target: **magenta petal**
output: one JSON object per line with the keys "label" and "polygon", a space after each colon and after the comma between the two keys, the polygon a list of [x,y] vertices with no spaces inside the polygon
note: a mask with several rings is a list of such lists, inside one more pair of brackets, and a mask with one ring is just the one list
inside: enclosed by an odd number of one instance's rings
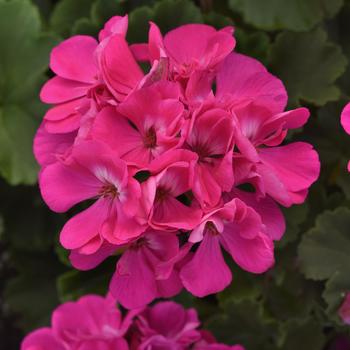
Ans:
{"label": "magenta petal", "polygon": [[156,283],[155,281],[154,274],[144,257],[142,251],[130,249],[125,252],[117,264],[117,268],[110,283],[110,291],[120,304],[129,309],[133,309],[141,307],[151,302],[156,297],[157,293]]}
{"label": "magenta petal", "polygon": [[118,246],[112,245],[106,242],[105,242],[96,253],[90,255],[80,254],[78,250],[72,250],[70,254],[69,259],[72,264],[74,268],[84,271],[92,269],[99,265],[103,261],[111,255],[117,250]]}
{"label": "magenta petal", "polygon": [[[319,175],[320,169],[320,164],[317,152],[313,149],[311,145],[303,142],[296,142],[285,146],[270,148],[264,148],[259,151],[260,158],[266,169],[264,171],[263,178],[268,181],[268,171],[274,174],[288,191],[293,192],[299,192],[308,189],[312,183],[316,181]],[[277,199],[278,194],[278,189],[274,189],[272,183],[266,186],[266,192]],[[289,203],[281,202],[282,204],[286,205]]]}
{"label": "magenta petal", "polygon": [[183,287],[181,280],[177,271],[173,270],[170,275],[168,279],[162,280],[156,280],[157,288],[159,297],[168,298],[170,298],[178,294],[179,294]]}
{"label": "magenta petal", "polygon": [[103,76],[106,83],[109,88],[118,101],[122,101],[136,87],[143,77],[144,75],[133,56],[125,39],[120,35],[116,34],[111,37],[110,38],[107,44],[103,49],[101,53],[101,67]]}
{"label": "magenta petal", "polygon": [[33,332],[26,336],[21,345],[21,350],[49,350],[47,349],[54,350],[65,350],[65,346],[60,341],[55,338],[51,329],[49,328],[42,328]]}
{"label": "magenta petal", "polygon": [[97,46],[97,42],[94,38],[89,36],[78,35],[70,38],[62,42],[51,51],[50,68],[59,76],[67,79],[74,80],[86,83],[94,83],[96,80],[97,72],[97,68],[94,61],[94,53]]}
{"label": "magenta petal", "polygon": [[286,226],[284,215],[276,202],[269,197],[262,198],[258,200],[256,194],[252,193],[248,193],[241,191],[236,190],[235,195],[246,203],[246,204],[254,209],[260,215],[262,222],[265,226],[265,233],[270,236],[274,240],[280,240],[285,232]]}
{"label": "magenta petal", "polygon": [[151,223],[149,223],[157,229],[167,228],[168,227],[185,229],[189,230],[193,229],[197,225],[198,225],[201,218],[201,210],[193,208],[188,207],[183,204],[174,198],[170,197],[164,201],[155,208]]}
{"label": "magenta petal", "polygon": [[86,95],[88,90],[92,86],[89,84],[82,83],[75,81],[66,79],[56,76],[46,82],[42,89],[40,93],[40,97],[42,101],[46,103],[55,104],[64,102],[72,100]]}
{"label": "magenta petal", "polygon": [[39,185],[43,199],[52,210],[58,212],[64,212],[66,211],[76,204],[87,199],[95,197],[98,194],[101,184],[91,173],[84,168],[80,167],[78,171],[74,167],[70,167],[60,162],[56,162],[45,167],[41,172],[39,178]]}
{"label": "magenta petal", "polygon": [[181,270],[180,277],[183,283],[184,287],[194,295],[199,297],[203,297],[209,294],[216,293],[224,289],[231,283],[232,277],[230,269],[227,266],[223,258],[219,241],[219,236],[215,236],[207,233],[204,237],[193,257]]}
{"label": "magenta petal", "polygon": [[225,60],[219,71],[217,78],[217,97],[222,97],[226,94],[229,94],[236,107],[240,107],[252,102],[269,109],[272,113],[279,113],[283,111],[287,102],[287,94],[282,82],[271,74],[267,72],[266,68],[258,61],[245,55],[235,53],[231,53]]}
{"label": "magenta petal", "polygon": [[112,35],[115,34],[119,34],[125,37],[127,32],[128,26],[128,15],[124,15],[126,16],[114,16],[109,19],[105,24],[103,29],[99,32],[99,40],[100,42]]}
{"label": "magenta petal", "polygon": [[341,123],[345,131],[349,134],[350,134],[350,103],[348,103],[344,108],[341,114]]}
{"label": "magenta petal", "polygon": [[70,219],[64,226],[60,234],[60,241],[63,246],[67,249],[75,249],[80,248],[96,237],[98,237],[101,230],[102,225],[106,219],[109,212],[109,204],[107,200],[103,199],[100,199],[97,201],[87,209],[81,212]]}
{"label": "magenta petal", "polygon": [[224,232],[220,235],[220,239],[226,251],[230,253],[235,262],[243,269],[249,272],[256,273],[263,273],[274,265],[274,247],[271,238],[264,234],[260,233],[254,238],[250,239],[246,239],[242,237],[237,229],[228,224],[225,227]]}
{"label": "magenta petal", "polygon": [[64,155],[67,151],[73,144],[77,133],[73,132],[64,134],[51,134],[46,131],[45,126],[45,121],[43,121],[38,129],[34,139],[33,147],[33,151],[36,159],[41,166],[45,166],[57,161],[58,156]]}

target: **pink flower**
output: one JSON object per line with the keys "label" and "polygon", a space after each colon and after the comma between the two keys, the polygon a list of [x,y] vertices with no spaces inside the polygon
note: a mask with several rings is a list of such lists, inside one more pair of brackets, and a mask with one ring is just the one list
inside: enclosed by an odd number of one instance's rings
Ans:
{"label": "pink flower", "polygon": [[116,153],[121,158],[138,168],[146,167],[151,161],[161,154],[170,149],[177,147],[181,142],[181,129],[184,124],[184,109],[183,104],[179,101],[180,97],[180,91],[178,85],[174,83],[164,81],[136,91],[123,103],[116,110],[113,108],[104,108],[97,116],[91,132],[92,138],[97,139],[108,144]]}
{"label": "pink flower", "polygon": [[197,329],[200,324],[197,313],[194,309],[185,310],[182,306],[173,302],[161,302],[154,306],[147,309],[138,316],[136,323],[138,331],[135,336],[138,344],[137,349],[142,350],[152,349],[153,350],[182,350],[189,349],[191,345],[201,339],[201,334]]}
{"label": "pink flower", "polygon": [[105,240],[113,244],[120,244],[126,242],[142,233],[144,229],[134,218],[137,211],[141,194],[138,182],[128,175],[127,166],[122,160],[114,157],[110,150],[102,144],[87,141],[81,143],[73,148],[72,153],[69,157],[47,166],[41,172],[39,181],[42,195],[49,207],[56,212],[64,212],[79,203],[88,199],[97,199],[92,205],[69,220],[62,229],[60,239],[63,246],[68,249],[77,249],[84,254],[91,254],[97,251]]}
{"label": "pink flower", "polygon": [[144,235],[130,245],[118,262],[116,271],[111,281],[110,290],[117,301],[127,308],[131,309],[143,306],[149,303],[156,297],[170,297],[175,295],[183,288],[175,265],[182,257],[184,252],[180,252],[179,243],[178,239],[175,233],[162,232],[158,231],[147,231]]}
{"label": "pink flower", "polygon": [[[348,103],[344,108],[341,114],[341,124],[346,132],[349,134],[350,134],[350,103]],[[350,161],[348,164],[348,170],[350,173]]]}
{"label": "pink flower", "polygon": [[66,133],[50,134],[46,129],[45,125],[46,121],[44,120],[37,131],[34,140],[33,147],[33,151],[36,159],[39,164],[43,167],[52,163],[54,163],[59,159],[66,156],[70,151],[73,145],[77,135],[77,131]]}
{"label": "pink flower", "polygon": [[229,26],[218,31],[213,27],[202,24],[190,24],[181,26],[168,32],[162,41],[160,32],[155,24],[151,24],[149,43],[151,59],[157,58],[163,54],[170,58],[170,69],[175,80],[190,78],[194,72],[207,70],[208,71],[214,70],[233,49],[235,45],[235,41],[233,37],[233,28]]}
{"label": "pink flower", "polygon": [[[112,100],[112,95],[103,81],[95,55],[98,47],[98,42],[92,37],[81,35],[76,35],[64,41],[54,48],[51,53],[50,64],[50,68],[57,75],[48,81],[43,87],[40,96],[43,102],[56,105],[48,111],[44,117],[46,122],[45,127],[49,133],[64,133],[71,132],[79,128],[82,116],[88,112],[91,107],[99,109],[105,105],[110,103],[115,104]],[[127,25],[127,17],[113,17],[105,28],[100,34],[100,39],[106,40],[109,35],[125,36]]]}
{"label": "pink flower", "polygon": [[200,297],[221,291],[231,283],[232,276],[230,270],[224,261],[220,246],[224,248],[238,265],[245,270],[254,273],[260,273],[264,272],[274,264],[273,247],[272,239],[266,234],[260,216],[252,208],[247,206],[240,200],[236,198],[215,210],[204,216],[200,225],[192,231],[189,241],[195,243],[200,241],[200,245],[194,254],[192,259],[181,269],[180,276],[184,286],[188,290],[193,294]]}
{"label": "pink flower", "polygon": [[[319,177],[320,167],[318,155],[308,143],[299,142],[277,147],[285,138],[289,129],[299,128],[305,124],[309,116],[308,110],[304,108],[283,112],[286,101],[286,95],[283,86],[279,80],[269,74],[261,64],[250,58],[236,54],[232,54],[227,57],[218,74],[216,97],[221,100],[232,113],[238,124],[236,129],[235,140],[239,153],[234,154],[234,173],[240,174],[235,179],[237,185],[246,182],[250,182],[257,187],[259,194],[263,196],[268,195],[284,206],[302,203],[306,197],[310,186]],[[240,170],[243,165],[244,171]]]}
{"label": "pink flower", "polygon": [[339,309],[338,312],[339,317],[341,318],[344,323],[350,325],[350,293],[347,293],[344,299],[342,304]]}
{"label": "pink flower", "polygon": [[97,295],[87,295],[74,302],[68,302],[61,305],[53,312],[51,320],[51,328],[42,328],[35,331],[26,336],[21,345],[21,350],[130,350],[229,350],[245,350],[240,345],[230,346],[217,343],[212,335],[207,331],[199,329],[200,323],[195,309],[184,309],[181,305],[174,302],[161,302],[151,307],[131,311],[123,317],[117,307],[114,299],[109,295],[105,298]]}
{"label": "pink flower", "polygon": [[192,122],[186,140],[185,147],[196,153],[199,157],[194,170],[194,179],[193,190],[194,194],[203,207],[213,207],[219,203],[223,191],[230,191],[234,183],[234,178],[232,166],[233,144],[234,128],[233,119],[227,111],[211,106],[210,107],[201,105],[203,106],[195,111],[192,118]]}
{"label": "pink flower", "polygon": [[142,183],[142,194],[143,206],[146,213],[149,213],[148,222],[151,227],[158,230],[167,230],[176,231],[177,229],[190,230],[194,228],[200,221],[202,214],[201,210],[193,206],[187,206],[180,201],[179,197],[186,194],[192,189],[193,183],[193,173],[197,157],[195,153],[185,150],[174,150],[165,153],[160,156],[150,164],[148,168],[151,175],[148,180]]}
{"label": "pink flower", "polygon": [[[169,32],[163,37],[155,23],[150,24],[148,43],[129,45],[126,39],[128,18],[117,16],[109,20],[99,34],[99,42],[88,36],[75,36],[63,42],[52,51],[51,68],[57,75],[44,86],[41,95],[43,100],[55,105],[45,116],[34,140],[34,153],[42,168],[39,181],[43,198],[53,211],[63,212],[87,200],[93,201],[90,206],[73,217],[64,225],[60,237],[62,245],[70,251],[70,260],[74,267],[83,270],[92,269],[112,255],[121,255],[109,288],[120,303],[128,308],[144,305],[156,298],[174,296],[183,286],[196,296],[203,296],[223,290],[232,280],[231,272],[223,258],[222,247],[241,268],[253,273],[263,273],[274,264],[273,241],[281,239],[285,229],[285,221],[278,204],[286,206],[304,202],[311,184],[318,178],[320,167],[318,156],[310,144],[299,142],[284,144],[288,130],[302,127],[310,117],[306,108],[285,111],[287,94],[282,82],[268,72],[262,64],[252,58],[231,52],[236,44],[231,26],[218,30],[208,25],[194,24],[184,25]],[[212,341],[200,345],[212,348],[223,346]],[[149,72],[144,74],[140,61],[149,65]],[[253,185],[254,192],[243,191],[244,185]],[[346,124],[346,115],[341,120]]]}
{"label": "pink flower", "polygon": [[51,328],[42,328],[28,335],[22,343],[21,350],[68,350],[79,349],[94,350],[98,349],[105,350],[114,350],[116,349],[125,350],[129,349],[127,341],[123,338],[132,322],[133,318],[139,311],[131,311],[122,321],[122,316],[111,297],[104,298],[99,296],[88,295],[81,298],[76,302],[68,302],[58,307],[53,313],[51,323]]}

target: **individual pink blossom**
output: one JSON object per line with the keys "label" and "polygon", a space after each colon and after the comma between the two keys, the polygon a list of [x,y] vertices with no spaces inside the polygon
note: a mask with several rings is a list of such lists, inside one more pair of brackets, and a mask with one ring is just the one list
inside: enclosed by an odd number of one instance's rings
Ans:
{"label": "individual pink blossom", "polygon": [[177,229],[190,230],[194,228],[201,221],[202,212],[199,208],[192,206],[187,206],[179,200],[179,196],[184,195],[192,189],[194,168],[198,158],[195,153],[185,150],[174,150],[163,154],[151,163],[148,168],[151,175],[148,180],[142,183],[142,197],[143,207],[146,213],[149,213],[148,218],[148,224],[153,228],[159,230],[167,230],[176,231]]}
{"label": "individual pink blossom", "polygon": [[273,245],[271,237],[265,233],[265,229],[262,223],[261,218],[254,209],[246,205],[240,199],[236,198],[217,209],[216,209],[204,216],[199,226],[192,231],[189,241],[193,243],[200,242],[200,245],[194,254],[192,259],[181,269],[180,276],[185,288],[195,295],[200,297],[221,291],[229,285],[232,279],[231,272],[224,260],[221,249],[221,245],[227,251],[238,265],[245,270],[254,273],[260,273],[264,272],[274,264]]}
{"label": "individual pink blossom", "polygon": [[268,73],[260,63],[248,57],[237,54],[229,54],[217,75],[217,92],[216,96],[232,113],[238,125],[235,136],[235,141],[238,151],[234,155],[234,173],[240,175],[235,178],[236,185],[246,182],[251,182],[262,196],[268,195],[284,206],[302,203],[306,198],[310,185],[319,177],[320,167],[318,155],[311,145],[302,142],[298,142],[280,146],[286,137],[288,129],[295,129],[304,125],[310,116],[308,110],[304,108],[283,112],[286,101],[285,91],[280,81]]}
{"label": "individual pink blossom", "polygon": [[350,325],[350,293],[347,293],[338,311],[338,314],[344,323]]}
{"label": "individual pink blossom", "polygon": [[194,194],[203,207],[212,207],[218,204],[221,198],[222,192],[231,190],[234,183],[234,178],[232,164],[232,156],[234,137],[234,121],[228,112],[219,108],[203,106],[193,113],[191,125],[186,138],[185,147],[196,153],[198,158],[194,171],[194,179],[193,190]]}
{"label": "individual pink blossom", "polygon": [[25,337],[21,345],[21,350],[131,350],[245,350],[239,345],[231,346],[218,343],[210,332],[200,329],[200,322],[195,309],[184,309],[181,305],[174,302],[160,302],[154,306],[141,309],[136,309],[123,316],[116,305],[114,298],[109,295],[105,297],[94,295],[85,295],[75,302],[67,302],[59,306],[53,313],[51,319],[51,327],[42,328],[34,331]]}
{"label": "individual pink blossom", "polygon": [[157,56],[165,55],[170,58],[171,73],[175,79],[188,79],[197,71],[209,71],[214,70],[233,49],[235,45],[235,40],[232,35],[233,31],[233,27],[227,27],[217,31],[214,27],[202,24],[192,24],[184,25],[170,31],[162,38],[159,30],[155,24],[151,24],[149,43],[151,59],[157,58]]}
{"label": "individual pink blossom", "polygon": [[105,298],[93,295],[88,295],[81,298],[76,302],[68,302],[59,306],[52,314],[51,324],[51,328],[42,328],[28,335],[22,343],[21,350],[72,350],[76,349],[93,350],[99,349],[104,350],[129,350],[128,344],[124,337],[133,320],[133,317],[139,312],[136,310],[131,312],[123,319],[121,314],[116,306],[113,298],[109,297]]}
{"label": "individual pink blossom", "polygon": [[152,231],[147,231],[144,235],[132,243],[124,253],[117,264],[116,270],[110,284],[110,290],[113,295],[120,304],[129,309],[140,307],[149,303],[157,297],[170,297],[178,294],[182,288],[182,284],[178,275],[178,271],[174,266],[182,256],[180,252],[179,243],[178,239],[175,233]]}
{"label": "individual pink blossom", "polygon": [[[92,37],[83,35],[76,35],[64,41],[54,48],[51,53],[50,64],[50,68],[56,75],[43,86],[40,96],[43,102],[56,105],[46,113],[44,118],[46,122],[44,127],[51,133],[64,133],[71,132],[79,128],[82,116],[88,112],[93,104],[93,108],[99,109],[109,103],[115,104],[111,99],[112,95],[108,89],[102,78],[96,57],[96,51],[99,43]],[[127,17],[121,17],[117,16],[112,18],[109,23],[100,35],[100,39],[106,39],[107,36],[114,34],[122,37],[125,36],[127,27]],[[113,21],[114,25],[110,25]]]}
{"label": "individual pink blossom", "polygon": [[125,162],[113,156],[110,150],[102,144],[87,141],[76,146],[69,157],[47,166],[41,172],[39,182],[43,198],[51,209],[57,212],[64,212],[79,203],[88,199],[97,199],[92,205],[69,220],[62,229],[60,239],[63,246],[68,249],[79,249],[82,254],[91,254],[97,251],[105,240],[113,244],[122,244],[137,236],[144,231],[143,226],[138,223],[134,217],[138,209],[141,193],[139,183],[133,178],[128,176],[127,166]]}
{"label": "individual pink blossom", "polygon": [[190,346],[201,339],[201,334],[198,329],[200,325],[196,310],[192,309],[185,310],[181,305],[171,302],[161,302],[152,307],[148,308],[138,315],[136,322],[137,331],[135,335],[134,346],[137,344],[137,350],[146,350],[150,349],[155,350],[176,350],[189,349]]}
{"label": "individual pink blossom", "polygon": [[178,85],[174,83],[164,81],[136,91],[123,103],[119,105],[117,109],[111,107],[103,109],[97,116],[91,131],[91,137],[106,143],[115,151],[117,155],[128,163],[140,169],[146,167],[155,158],[166,151],[179,146],[182,141],[181,132],[183,126],[185,122],[184,117],[184,107],[180,100],[180,91]]}

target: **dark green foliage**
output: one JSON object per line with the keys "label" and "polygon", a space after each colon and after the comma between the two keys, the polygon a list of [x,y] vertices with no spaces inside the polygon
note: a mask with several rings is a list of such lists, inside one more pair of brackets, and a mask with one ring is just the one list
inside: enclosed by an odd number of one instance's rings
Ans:
{"label": "dark green foliage", "polygon": [[49,323],[50,312],[58,303],[76,298],[87,293],[105,293],[118,257],[111,257],[94,271],[80,272],[73,270],[69,262],[67,252],[58,244],[58,232],[67,218],[49,211],[40,198],[39,190],[35,185],[38,168],[32,155],[32,139],[46,108],[38,100],[40,87],[50,74],[48,68],[49,52],[60,40],[75,34],[97,35],[104,22],[113,15],[129,13],[128,41],[135,43],[147,40],[148,21],[155,21],[163,32],[185,23],[206,23],[219,28],[232,24],[236,27],[237,51],[257,58],[285,83],[290,99],[289,106],[307,105],[312,113],[308,125],[290,136],[290,140],[305,140],[315,145],[322,162],[322,170],[319,182],[313,186],[306,204],[284,210],[287,222],[287,229],[283,240],[276,245],[276,266],[264,275],[251,275],[232,265],[233,284],[220,294],[202,299],[195,298],[185,291],[174,299],[187,307],[196,307],[206,327],[214,332],[219,341],[244,344],[247,350],[326,350],[333,339],[340,335],[350,336],[350,328],[342,325],[336,313],[346,292],[350,290],[350,177],[345,168],[350,155],[350,136],[346,135],[339,123],[340,112],[350,97],[350,69],[347,63],[350,58],[350,2],[338,0],[137,0],[0,0],[0,246],[1,252],[0,281],[0,346],[7,350],[18,349],[21,335],[19,329],[24,332]]}

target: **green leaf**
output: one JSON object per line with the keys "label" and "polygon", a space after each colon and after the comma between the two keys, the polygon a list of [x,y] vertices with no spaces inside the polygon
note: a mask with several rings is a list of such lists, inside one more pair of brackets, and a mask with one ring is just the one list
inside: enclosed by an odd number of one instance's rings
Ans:
{"label": "green leaf", "polygon": [[147,41],[149,29],[149,21],[153,21],[153,10],[146,6],[142,6],[132,11],[129,16],[129,26],[127,36],[128,41],[132,43],[145,42]]}
{"label": "green leaf", "polygon": [[338,208],[334,211],[326,211],[317,218],[315,227],[304,235],[299,247],[299,255],[303,272],[307,278],[318,280],[322,280],[330,278],[336,272],[341,273],[346,272],[348,277],[350,272],[350,233],[349,229],[350,225],[350,210],[346,208]]}
{"label": "green leaf", "polygon": [[333,17],[339,11],[343,4],[343,0],[278,0],[229,0],[229,6],[234,11],[239,11],[243,16],[246,22],[258,28],[268,30],[275,30],[288,29],[294,31],[306,31],[312,28],[323,19]]}
{"label": "green leaf", "polygon": [[80,297],[87,294],[96,294],[105,295],[108,290],[108,286],[114,272],[116,261],[115,257],[112,257],[94,269],[89,271],[84,271],[71,270],[61,275],[57,280],[57,288],[61,302],[78,299]]}
{"label": "green leaf", "polygon": [[97,0],[92,6],[91,11],[91,15],[92,21],[101,27],[103,26],[105,22],[111,18],[112,16],[119,15],[124,15],[125,11],[122,5],[122,1],[118,0]]}
{"label": "green leaf", "polygon": [[214,27],[217,29],[221,29],[226,26],[232,26],[233,24],[233,20],[229,17],[213,11],[211,11],[211,12],[203,14],[204,20],[205,23]]}
{"label": "green leaf", "polygon": [[266,63],[268,58],[268,54],[271,48],[270,38],[266,33],[262,32],[251,32],[251,33],[239,28],[236,28],[235,33],[236,42],[236,46],[235,51],[247,55],[251,56],[259,60],[264,63]]}
{"label": "green leaf", "polygon": [[350,290],[350,284],[349,280],[350,270],[350,233],[349,229],[350,225],[350,209],[344,207],[340,207],[333,211],[326,211],[317,218],[315,227],[305,234],[299,246],[299,254],[302,270],[307,278],[318,280],[328,280],[326,284],[326,289],[323,295],[328,304],[328,311],[331,315],[336,311],[336,307],[339,306],[346,291]]}
{"label": "green leaf", "polygon": [[90,13],[91,7],[95,0],[63,0],[58,2],[54,9],[50,20],[51,28],[57,33],[65,37],[69,36],[74,25],[79,19],[84,18],[90,18]]}
{"label": "green leaf", "polygon": [[223,307],[227,301],[234,298],[236,301],[247,300],[255,300],[261,295],[262,291],[262,285],[264,276],[260,275],[257,276],[243,270],[236,265],[235,264],[229,255],[226,259],[227,264],[229,265],[232,272],[233,278],[233,282],[224,290],[217,295],[220,305]]}
{"label": "green leaf", "polygon": [[28,184],[36,182],[37,167],[32,154],[32,142],[34,133],[38,125],[38,120],[34,117],[40,117],[44,109],[37,103],[39,88],[44,79],[43,75],[47,68],[49,53],[57,41],[56,37],[48,33],[42,36],[41,29],[40,16],[37,8],[28,1],[13,0],[9,2],[0,0],[0,128],[0,173],[6,180],[12,184],[24,183]]}
{"label": "green leaf", "polygon": [[339,46],[328,41],[326,32],[319,28],[307,33],[300,33],[284,32],[278,35],[271,52],[271,64],[272,72],[278,76],[285,84],[289,95],[289,101],[292,106],[298,105],[301,99],[316,105],[324,105],[326,102],[335,100],[340,97],[340,90],[335,84],[336,79],[344,72],[347,61]]}
{"label": "green leaf", "polygon": [[284,326],[286,335],[281,349],[286,350],[294,350],[298,348],[306,349],[311,350],[320,350],[324,349],[325,342],[326,338],[323,332],[323,328],[322,324],[311,318],[305,319],[307,320],[291,321],[287,322]]}
{"label": "green leaf", "polygon": [[[132,43],[141,42],[146,42],[148,37],[149,25],[149,21],[155,22],[160,28],[163,34],[181,25],[189,23],[203,23],[203,17],[199,9],[189,0],[164,0],[155,3],[154,7],[144,6],[137,7],[129,13],[129,25],[127,37],[128,41]],[[175,12],[177,15],[173,16]]]}
{"label": "green leaf", "polygon": [[326,287],[323,293],[323,297],[327,303],[328,307],[327,312],[331,315],[338,321],[342,324],[337,315],[337,312],[346,295],[350,290],[350,279],[345,277],[341,272],[336,272],[326,283]]}
{"label": "green leaf", "polygon": [[49,325],[50,316],[53,310],[59,303],[55,282],[57,276],[61,269],[51,252],[42,254],[26,254],[21,252],[16,254],[15,259],[15,265],[18,272],[18,275],[9,281],[6,286],[4,294],[5,303],[10,307],[13,312],[18,313],[18,319],[17,324],[23,329],[29,331],[36,328]]}
{"label": "green leaf", "polygon": [[307,218],[309,211],[308,203],[306,202],[300,205],[295,205],[291,207],[286,209],[282,208],[283,213],[286,220],[286,230],[283,237],[280,241],[276,243],[277,247],[283,248],[288,244],[295,241],[299,235],[301,230],[300,226],[304,223]]}
{"label": "green leaf", "polygon": [[262,306],[258,302],[246,300],[242,301],[237,301],[233,298],[226,302],[221,312],[211,318],[207,324],[207,328],[211,331],[219,341],[228,344],[244,344],[246,349],[273,350],[279,336],[279,324],[264,314]]}
{"label": "green leaf", "polygon": [[0,174],[8,180],[11,184],[28,183],[35,183],[37,174],[38,167],[33,157],[31,145],[36,129],[38,125],[32,117],[18,107],[14,106],[6,106],[0,109]]}
{"label": "green leaf", "polygon": [[153,19],[155,23],[159,26],[163,33],[164,33],[181,25],[191,23],[203,23],[203,18],[199,8],[194,5],[194,3],[188,0],[164,0],[157,3],[154,7],[154,15]]}

